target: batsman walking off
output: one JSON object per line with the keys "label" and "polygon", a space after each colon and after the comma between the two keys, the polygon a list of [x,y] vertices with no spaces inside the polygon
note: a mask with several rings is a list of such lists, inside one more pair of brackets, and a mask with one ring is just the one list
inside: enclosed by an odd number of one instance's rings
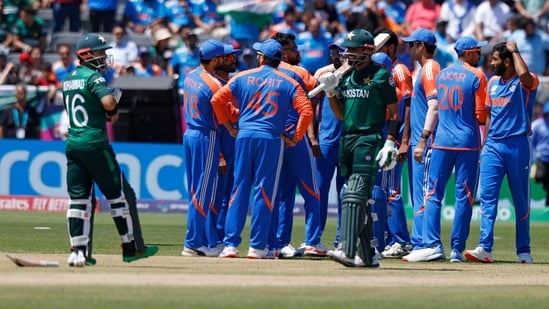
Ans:
{"label": "batsman walking off", "polygon": [[110,90],[101,72],[107,65],[105,50],[111,48],[103,37],[97,34],[90,33],[80,38],[76,45],[76,53],[81,65],[62,82],[63,99],[70,123],[66,145],[67,171],[67,184],[70,203],[67,216],[71,253],[68,259],[69,266],[81,267],[96,264],[91,255],[93,222],[95,203],[94,184],[95,182],[110,204],[112,217],[122,241],[123,262],[130,262],[154,255],[159,249],[155,246],[144,246],[136,205],[136,195],[121,171],[107,136],[106,121],[114,122],[118,120],[117,104],[121,96],[121,90]]}
{"label": "batsman walking off", "polygon": [[[320,77],[318,81],[326,85],[324,90],[336,117],[343,120],[343,132],[340,140],[339,161],[343,177],[347,178],[347,189],[342,196],[341,235],[342,250],[329,251],[329,256],[335,261],[349,267],[378,267],[379,263],[375,257],[375,249],[371,246],[373,222],[369,202],[377,172],[378,162],[381,169],[389,170],[395,167],[398,151],[395,145],[399,129],[399,116],[397,106],[397,94],[388,70],[373,63],[370,58],[375,50],[374,38],[371,33],[363,29],[355,29],[347,34],[342,46],[348,49],[341,55],[353,69],[344,74],[340,81],[337,74],[329,72]],[[383,143],[383,128],[385,124],[387,109],[390,116],[387,140]]]}

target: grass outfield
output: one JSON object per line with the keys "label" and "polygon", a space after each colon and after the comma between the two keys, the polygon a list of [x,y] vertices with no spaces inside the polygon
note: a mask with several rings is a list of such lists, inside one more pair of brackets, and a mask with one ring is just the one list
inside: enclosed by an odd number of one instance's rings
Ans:
{"label": "grass outfield", "polygon": [[[382,260],[379,269],[349,269],[327,259],[249,260],[245,259],[185,258],[180,256],[185,229],[185,216],[181,214],[142,214],[141,219],[146,242],[161,247],[158,256],[128,264],[122,262],[119,246],[120,241],[109,213],[100,213],[96,218],[94,241],[94,254],[99,264],[92,267],[70,268],[65,264],[69,247],[64,213],[0,211],[0,252],[17,254],[24,257],[60,261],[60,268],[41,268],[17,267],[5,257],[0,257],[0,308],[283,308],[496,308],[537,307],[546,302],[549,279],[549,223],[533,223],[531,227],[532,251],[535,263],[531,265],[517,264],[514,249],[514,224],[496,223],[494,257],[497,263],[489,264],[436,262],[426,263],[404,263],[399,260]],[[299,245],[303,236],[303,217],[297,217],[294,223],[294,246]],[[328,246],[335,236],[335,219],[330,219],[323,239]],[[473,222],[467,248],[474,248],[478,239],[479,223]],[[443,223],[443,235],[447,256],[450,223]],[[241,256],[247,254],[247,227],[240,248]]]}

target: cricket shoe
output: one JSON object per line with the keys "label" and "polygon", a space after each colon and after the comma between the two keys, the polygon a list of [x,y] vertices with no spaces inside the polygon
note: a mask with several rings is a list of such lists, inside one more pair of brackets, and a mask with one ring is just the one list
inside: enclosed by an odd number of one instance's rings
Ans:
{"label": "cricket shoe", "polygon": [[522,253],[518,254],[518,262],[524,264],[529,264],[533,263],[533,260],[530,253]]}
{"label": "cricket shoe", "polygon": [[493,257],[491,252],[487,252],[484,248],[480,247],[478,247],[473,250],[466,250],[464,253],[464,257],[469,261],[474,262],[489,263],[493,263]]}
{"label": "cricket shoe", "polygon": [[95,258],[89,257],[88,257],[86,261],[86,266],[92,266],[96,265],[97,262]]}
{"label": "cricket shoe", "polygon": [[306,245],[304,249],[304,253],[302,253],[306,256],[316,256],[323,257],[327,256],[329,249],[326,247],[321,243],[320,243],[316,245]]}
{"label": "cricket shoe", "polygon": [[295,255],[293,256],[298,257],[299,257],[303,256],[305,251],[306,245],[305,243],[301,243],[299,247],[295,249],[296,251],[295,250]]}
{"label": "cricket shoe", "polygon": [[133,262],[138,260],[141,259],[147,258],[156,254],[159,250],[157,246],[145,246],[143,251],[134,251],[133,255],[131,255],[123,254],[123,261],[127,263]]}
{"label": "cricket shoe", "polygon": [[445,259],[445,255],[443,249],[441,245],[431,248],[425,248],[414,250],[409,254],[401,258],[405,262],[426,262],[438,260]]}
{"label": "cricket shoe", "polygon": [[454,250],[451,251],[450,258],[450,263],[462,263],[466,261],[462,254],[458,251],[454,249]]}
{"label": "cricket shoe", "polygon": [[181,253],[182,256],[187,257],[215,257],[219,255],[219,251],[215,248],[211,248],[204,246],[203,246],[196,248],[190,248],[185,246],[182,252]]}
{"label": "cricket shoe", "polygon": [[223,250],[219,255],[220,258],[237,258],[238,256],[238,251],[236,247],[232,246],[225,246]]}
{"label": "cricket shoe", "polygon": [[68,265],[72,267],[82,267],[86,264],[87,260],[84,251],[73,248],[71,253],[68,258]]}
{"label": "cricket shoe", "polygon": [[402,244],[398,243],[395,242],[393,245],[386,247],[384,251],[381,254],[383,258],[393,259],[397,259],[401,258],[409,253],[410,252],[406,250]]}
{"label": "cricket shoe", "polygon": [[276,250],[270,250],[268,247],[264,249],[255,249],[251,247],[250,246],[247,256],[248,259],[274,259],[278,258],[278,254]]}
{"label": "cricket shoe", "polygon": [[279,250],[279,257],[282,258],[287,258],[294,257],[296,254],[296,250],[290,243]]}
{"label": "cricket shoe", "polygon": [[360,257],[357,253],[354,258],[348,258],[342,250],[329,250],[327,254],[331,259],[347,267],[379,267],[379,262],[378,260],[374,255],[373,260],[371,265],[367,265]]}
{"label": "cricket shoe", "polygon": [[216,247],[209,248],[213,257],[218,257],[223,251],[225,247],[223,243],[220,243],[215,246]]}

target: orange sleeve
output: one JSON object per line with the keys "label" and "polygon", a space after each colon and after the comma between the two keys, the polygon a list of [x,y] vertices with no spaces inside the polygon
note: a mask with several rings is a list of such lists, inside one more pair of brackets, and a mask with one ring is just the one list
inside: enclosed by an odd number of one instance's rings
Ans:
{"label": "orange sleeve", "polygon": [[406,98],[411,96],[413,88],[412,77],[410,72],[407,67],[403,64],[399,63],[393,69],[393,78],[394,78],[397,90],[397,95],[400,92],[399,100],[403,98]]}
{"label": "orange sleeve", "polygon": [[496,76],[492,76],[490,80],[487,83],[487,91],[485,103],[485,108],[490,109],[491,109],[491,105],[492,106],[490,97],[489,93],[489,89],[492,82],[493,81],[498,78],[500,77]]}
{"label": "orange sleeve", "polygon": [[298,113],[299,114],[299,118],[296,129],[296,132],[294,136],[297,140],[301,140],[306,133],[309,125],[313,118],[313,111],[311,103],[300,85],[296,81],[294,84],[297,89],[297,93],[293,101],[293,106]]}
{"label": "orange sleeve", "polygon": [[533,79],[532,87],[528,90],[532,90],[538,88],[539,84],[539,79],[537,75],[531,72],[530,73]]}
{"label": "orange sleeve", "polygon": [[479,87],[475,93],[475,111],[476,117],[479,123],[484,124],[486,120],[487,115],[487,111],[485,105],[487,93],[487,83],[486,78],[483,72],[477,70],[475,73],[479,79]]}
{"label": "orange sleeve", "polygon": [[298,70],[298,72],[304,83],[305,90],[308,92],[309,92],[314,89],[317,85],[317,81],[312,74],[311,74],[306,70],[302,68],[302,70]]}
{"label": "orange sleeve", "polygon": [[424,88],[425,95],[428,101],[431,97],[437,98],[436,77],[440,70],[440,67],[438,63],[434,61],[429,61],[426,66],[421,77]]}
{"label": "orange sleeve", "polygon": [[217,92],[215,92],[211,100],[211,103],[214,110],[216,116],[220,124],[226,123],[231,120],[231,106],[236,109],[231,102],[234,101],[234,98],[230,88],[229,89],[228,84],[219,89]]}

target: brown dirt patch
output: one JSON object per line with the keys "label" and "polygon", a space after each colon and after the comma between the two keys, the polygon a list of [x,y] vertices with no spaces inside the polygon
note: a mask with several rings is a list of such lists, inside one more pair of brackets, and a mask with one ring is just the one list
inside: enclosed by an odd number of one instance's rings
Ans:
{"label": "brown dirt patch", "polygon": [[405,263],[393,260],[384,260],[378,269],[350,269],[325,259],[260,260],[205,258],[187,258],[176,256],[158,256],[128,264],[122,262],[120,256],[108,255],[96,255],[98,264],[91,267],[73,268],[66,265],[66,255],[33,255],[21,254],[22,257],[55,260],[61,264],[58,268],[18,267],[5,257],[0,258],[0,286],[41,285],[61,286],[67,284],[76,285],[185,286],[228,286],[235,287],[258,286],[339,286],[363,287],[466,286],[548,285],[549,269],[545,264],[522,265],[515,263],[473,264],[475,263],[453,264],[446,262],[418,263]]}

